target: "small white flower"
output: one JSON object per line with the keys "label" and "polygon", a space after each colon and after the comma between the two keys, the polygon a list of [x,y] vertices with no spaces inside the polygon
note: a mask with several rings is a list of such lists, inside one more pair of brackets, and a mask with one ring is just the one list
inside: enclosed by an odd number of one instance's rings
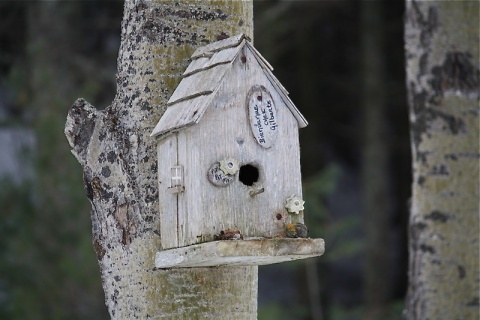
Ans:
{"label": "small white flower", "polygon": [[299,214],[300,211],[304,210],[304,205],[305,201],[299,196],[295,195],[293,195],[287,199],[286,202],[285,208],[286,208],[288,212],[292,213]]}
{"label": "small white flower", "polygon": [[237,172],[239,171],[239,166],[238,161],[233,158],[227,158],[220,161],[220,168],[224,174],[233,175]]}

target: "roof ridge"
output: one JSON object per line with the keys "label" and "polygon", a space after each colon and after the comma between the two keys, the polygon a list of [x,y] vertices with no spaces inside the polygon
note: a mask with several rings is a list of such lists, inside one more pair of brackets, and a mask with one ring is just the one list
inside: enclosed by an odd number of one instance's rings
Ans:
{"label": "roof ridge", "polygon": [[210,43],[204,46],[197,48],[190,58],[195,59],[203,57],[208,56],[208,54],[223,50],[227,48],[234,47],[238,46],[242,41],[244,39],[249,39],[245,34],[241,33],[239,34],[225,39]]}

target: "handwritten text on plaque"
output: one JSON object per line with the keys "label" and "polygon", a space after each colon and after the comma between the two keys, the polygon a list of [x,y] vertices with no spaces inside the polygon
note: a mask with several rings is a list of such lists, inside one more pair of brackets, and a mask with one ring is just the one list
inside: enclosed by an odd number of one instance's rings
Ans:
{"label": "handwritten text on plaque", "polygon": [[278,129],[277,119],[277,115],[273,100],[270,94],[264,86],[253,86],[247,97],[247,102],[250,124],[252,132],[255,138],[260,145],[265,148],[270,148],[275,141]]}

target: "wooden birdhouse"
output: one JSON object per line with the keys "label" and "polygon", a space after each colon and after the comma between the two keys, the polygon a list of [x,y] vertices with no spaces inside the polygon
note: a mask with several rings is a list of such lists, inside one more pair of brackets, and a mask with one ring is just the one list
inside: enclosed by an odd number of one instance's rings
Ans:
{"label": "wooden birdhouse", "polygon": [[151,135],[157,137],[158,149],[158,185],[159,189],[161,249],[156,258],[156,267],[182,267],[243,264],[266,264],[315,256],[323,254],[323,239],[306,239],[304,226],[298,129],[306,126],[307,122],[289,98],[287,92],[272,73],[272,67],[249,42],[243,34],[196,49],[180,83],[168,101],[167,108]]}

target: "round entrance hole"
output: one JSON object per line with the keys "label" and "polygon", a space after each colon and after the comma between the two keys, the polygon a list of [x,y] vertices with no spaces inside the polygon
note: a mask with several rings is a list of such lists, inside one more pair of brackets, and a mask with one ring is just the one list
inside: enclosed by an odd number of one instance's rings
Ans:
{"label": "round entrance hole", "polygon": [[241,166],[239,172],[239,179],[244,185],[251,186],[256,182],[258,181],[259,177],[259,172],[258,168],[250,164],[246,164],[246,165]]}

